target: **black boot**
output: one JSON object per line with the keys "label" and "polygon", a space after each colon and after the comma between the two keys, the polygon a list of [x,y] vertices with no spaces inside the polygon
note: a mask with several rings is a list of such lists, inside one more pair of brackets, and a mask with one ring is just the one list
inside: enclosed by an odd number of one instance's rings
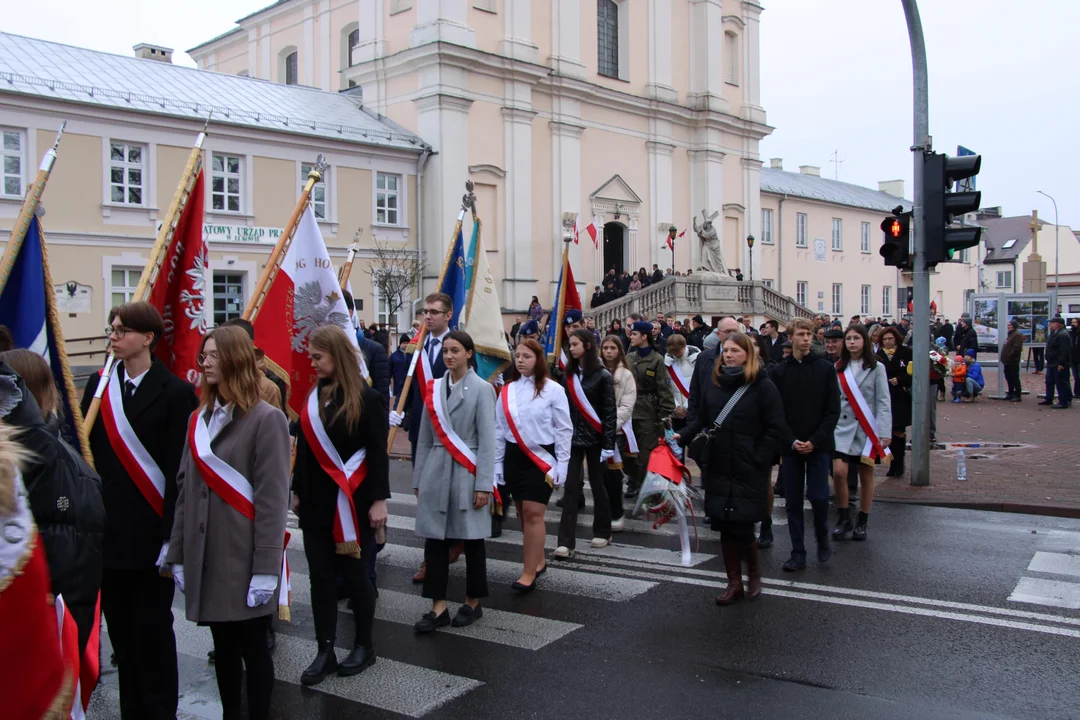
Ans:
{"label": "black boot", "polygon": [[773,545],[774,539],[772,527],[772,518],[770,517],[762,520],[758,541],[758,547],[761,549],[768,549]]}
{"label": "black boot", "polygon": [[853,531],[853,526],[851,521],[849,508],[837,508],[838,517],[838,521],[832,533],[832,538],[836,540],[845,540],[849,539],[849,534]]}
{"label": "black boot", "polygon": [[827,525],[828,515],[828,501],[811,501],[812,506],[816,541],[817,541],[817,558],[820,563],[826,562],[831,558],[832,552]]}
{"label": "black boot", "polygon": [[867,538],[867,531],[868,513],[859,511],[858,518],[852,536],[852,540],[857,541],[865,541]]}
{"label": "black boot", "polygon": [[887,476],[892,477],[903,477],[905,470],[906,438],[902,438],[894,436],[893,441],[890,447],[894,458],[890,466]]}
{"label": "black boot", "polygon": [[323,681],[325,677],[336,670],[338,665],[332,641],[320,641],[318,645],[319,649],[316,657],[308,668],[303,671],[301,678],[301,684],[305,686],[315,685]]}
{"label": "black boot", "polygon": [[347,657],[338,664],[338,675],[344,677],[355,675],[360,673],[375,663],[376,659],[373,649],[357,645]]}

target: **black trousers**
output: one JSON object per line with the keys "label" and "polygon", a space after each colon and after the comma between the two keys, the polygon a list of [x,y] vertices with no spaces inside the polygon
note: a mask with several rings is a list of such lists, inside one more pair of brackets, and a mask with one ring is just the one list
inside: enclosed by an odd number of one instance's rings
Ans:
{"label": "black trousers", "polygon": [[241,719],[242,682],[245,669],[247,673],[247,695],[250,720],[266,720],[269,716],[274,680],[274,668],[272,656],[267,644],[267,636],[270,628],[272,615],[267,615],[237,622],[208,623],[214,641],[216,678],[223,710],[223,720],[237,720]]}
{"label": "black trousers", "polygon": [[1003,364],[1004,375],[1007,386],[1007,396],[1020,398],[1022,394],[1019,369],[1019,362],[1012,362]]}
{"label": "black trousers", "polygon": [[579,498],[584,491],[585,469],[586,462],[588,467],[588,481],[593,493],[594,510],[593,537],[598,538],[611,539],[611,508],[608,501],[604,473],[606,468],[600,460],[601,446],[597,445],[590,447],[572,447],[564,491],[563,509],[558,534],[558,544],[571,549],[575,549],[577,520],[579,509]]}
{"label": "black trousers", "polygon": [[[322,642],[335,642],[338,616],[336,580],[340,577],[344,582],[348,597],[352,600],[355,625],[355,645],[372,650],[372,628],[376,604],[375,589],[370,577],[366,557],[354,558],[336,553],[334,541],[331,528],[312,528],[304,531],[304,550],[308,565],[311,588],[311,603],[317,641]],[[360,546],[365,549],[374,549],[375,543],[369,526],[361,522]],[[358,507],[358,516],[366,518],[366,510],[362,516]]]}
{"label": "black trousers", "polygon": [[[424,546],[426,566],[426,574],[422,589],[422,597],[433,600],[445,600],[449,576],[449,555],[451,547],[460,541],[452,539],[427,539]],[[488,596],[485,543],[484,539],[463,540],[466,563],[466,595],[470,598],[483,598]]]}
{"label": "black trousers", "polygon": [[617,520],[622,519],[625,513],[623,507],[623,481],[624,475],[621,469],[616,470],[605,467],[604,472],[604,477],[605,487],[611,512],[611,520]]}
{"label": "black trousers", "polygon": [[174,586],[172,579],[160,577],[156,567],[136,570],[104,569],[101,588],[101,606],[115,656],[118,672],[121,716],[124,720],[175,720],[178,706],[178,673],[172,609]]}

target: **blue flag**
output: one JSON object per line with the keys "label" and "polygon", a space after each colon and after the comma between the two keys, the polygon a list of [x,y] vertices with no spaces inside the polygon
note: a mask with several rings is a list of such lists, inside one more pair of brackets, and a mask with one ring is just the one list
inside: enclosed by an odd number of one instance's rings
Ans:
{"label": "blue flag", "polygon": [[543,339],[543,344],[546,355],[550,355],[554,353],[555,347],[556,333],[559,329],[561,322],[562,308],[559,307],[559,300],[562,295],[562,286],[565,274],[565,263],[563,263],[556,289],[554,296],[554,300],[549,315],[547,327]]}
{"label": "blue flag", "polygon": [[16,347],[29,349],[42,355],[50,366],[62,402],[65,425],[62,429],[66,440],[76,448],[78,444],[71,399],[66,391],[65,370],[59,354],[62,332],[48,321],[46,294],[54,291],[46,282],[43,252],[43,240],[38,218],[34,217],[31,221],[24,240],[17,255],[7,282],[0,296],[0,323],[8,327],[12,334]]}
{"label": "blue flag", "polygon": [[466,299],[466,262],[463,236],[459,226],[454,240],[454,244],[450,254],[442,284],[438,291],[445,293],[451,298],[453,309],[449,323],[450,330],[457,330]]}

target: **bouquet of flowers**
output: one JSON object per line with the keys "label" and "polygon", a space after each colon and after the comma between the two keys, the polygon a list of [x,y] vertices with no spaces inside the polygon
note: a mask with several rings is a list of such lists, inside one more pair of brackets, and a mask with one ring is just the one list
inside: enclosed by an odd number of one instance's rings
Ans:
{"label": "bouquet of flowers", "polygon": [[691,486],[689,471],[666,443],[657,446],[650,455],[646,478],[639,492],[633,515],[639,515],[643,510],[652,521],[654,529],[673,521],[678,521],[681,546],[681,564],[688,567],[692,564],[687,515],[693,516],[693,501],[700,499],[700,492]]}

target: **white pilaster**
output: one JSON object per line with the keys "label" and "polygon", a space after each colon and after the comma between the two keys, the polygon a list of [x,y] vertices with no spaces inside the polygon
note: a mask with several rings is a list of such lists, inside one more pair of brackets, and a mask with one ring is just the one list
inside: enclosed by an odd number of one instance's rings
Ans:
{"label": "white pilaster", "polygon": [[468,0],[416,0],[417,23],[410,35],[411,48],[434,42],[445,42],[472,48],[476,48],[475,33],[468,25],[468,11],[471,4]]}
{"label": "white pilaster", "polygon": [[[551,245],[550,288],[552,293],[558,280],[563,246],[562,233],[562,212],[580,213],[582,207],[580,176],[581,137],[585,128],[568,117],[558,120],[552,120],[550,126],[552,137],[552,230],[549,241]],[[582,277],[588,277],[581,263],[580,246],[571,243],[570,254],[571,263]],[[538,238],[542,243],[546,239]]]}
{"label": "white pilaster", "polygon": [[331,79],[333,70],[331,56],[331,33],[330,0],[319,0],[317,20],[318,26],[319,50],[319,88],[328,93],[338,88],[331,88]]}
{"label": "white pilaster", "polygon": [[696,109],[705,109],[723,112],[728,112],[728,103],[723,97],[723,45],[722,8],[720,0],[690,0],[690,6],[688,35],[690,40],[690,92],[687,99],[690,106]]}
{"label": "white pilaster", "polygon": [[548,61],[555,73],[581,79],[585,79],[586,69],[581,59],[580,24],[580,8],[578,0],[551,0],[551,42],[552,54]]}
{"label": "white pilaster", "polygon": [[660,245],[663,241],[664,234],[659,228],[660,223],[674,222],[672,202],[672,157],[674,146],[668,142],[653,140],[646,142],[649,164],[649,215],[646,236],[649,248],[650,264],[654,263],[663,268],[671,263],[670,250]]}
{"label": "white pilaster", "polygon": [[[274,66],[271,51],[271,32],[270,23],[268,22],[259,27],[259,49],[260,61],[259,78],[272,81],[276,79],[272,75]],[[285,78],[281,78],[282,83]]]}
{"label": "white pilaster", "polygon": [[248,66],[247,70],[250,77],[260,77],[259,73],[258,56],[258,46],[257,42],[258,38],[257,30],[254,28],[248,29]]}
{"label": "white pilaster", "polygon": [[745,26],[743,34],[744,92],[744,106],[741,113],[745,119],[761,123],[766,123],[766,114],[761,105],[760,90],[760,18],[763,7],[755,1],[743,0],[742,3]]}
{"label": "white pilaster", "polygon": [[649,80],[645,89],[645,96],[667,102],[677,102],[677,93],[672,86],[672,59],[671,4],[670,0],[648,0],[649,68]]}
{"label": "white pilaster", "polygon": [[[760,170],[763,163],[758,159],[742,158],[743,189],[746,207],[745,225],[747,234],[755,236],[757,250],[752,256],[753,277],[757,280],[762,279],[761,270],[761,259],[764,251],[760,244],[761,238]],[[749,249],[745,242],[741,242],[743,261],[742,267],[751,266]]]}
{"label": "white pilaster", "polygon": [[[703,221],[702,210],[709,216],[714,212],[720,213],[713,222],[718,235],[723,241],[723,175],[724,153],[717,150],[702,149],[690,151],[691,177],[691,195],[690,211],[692,219],[690,231],[687,236],[691,250],[690,255],[692,268],[697,270],[700,260],[700,244],[695,234],[692,238],[694,218],[699,228]],[[732,261],[725,257],[726,263]]]}
{"label": "white pilaster", "polygon": [[386,44],[383,21],[384,13],[384,0],[359,0],[359,37],[357,46],[352,50],[352,64],[358,64],[371,61],[386,56]]}
{"label": "white pilaster", "polygon": [[538,59],[538,47],[532,42],[531,15],[531,0],[512,0],[503,4],[504,26],[504,36],[499,46],[499,54],[507,57],[532,63],[536,63]]}
{"label": "white pilaster", "polygon": [[309,87],[314,86],[315,80],[314,76],[315,56],[315,36],[314,7],[308,4],[303,11],[303,50],[301,57],[300,64],[303,76],[303,84]]}
{"label": "white pilaster", "polygon": [[502,299],[507,308],[523,309],[528,307],[531,295],[536,293],[536,270],[533,264],[532,246],[534,233],[531,209],[533,201],[532,170],[532,124],[537,112],[515,107],[504,107],[502,111],[504,132],[506,175],[504,181],[506,228]]}

